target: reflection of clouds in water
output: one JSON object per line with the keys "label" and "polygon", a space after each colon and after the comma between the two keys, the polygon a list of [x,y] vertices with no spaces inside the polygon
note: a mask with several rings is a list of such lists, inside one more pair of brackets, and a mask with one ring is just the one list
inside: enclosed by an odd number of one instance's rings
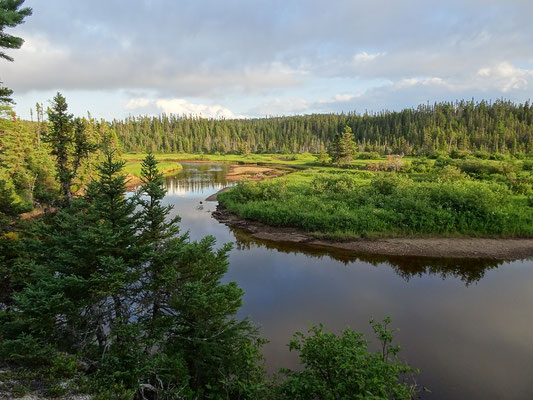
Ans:
{"label": "reflection of clouds in water", "polygon": [[228,185],[226,178],[226,174],[229,169],[229,164],[197,163],[182,163],[183,169],[175,175],[165,178],[165,185],[169,195],[175,195],[187,197],[192,197],[195,195],[210,195]]}
{"label": "reflection of clouds in water", "polygon": [[170,180],[166,182],[165,186],[167,190],[167,194],[169,195],[190,196],[196,194],[202,194],[206,192],[215,192],[225,187],[227,185],[209,182],[199,181],[186,182],[174,180]]}

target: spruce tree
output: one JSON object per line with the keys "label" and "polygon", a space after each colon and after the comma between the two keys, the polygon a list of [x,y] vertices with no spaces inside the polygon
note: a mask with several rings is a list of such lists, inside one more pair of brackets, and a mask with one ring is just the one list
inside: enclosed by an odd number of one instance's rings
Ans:
{"label": "spruce tree", "polygon": [[52,106],[48,111],[48,116],[50,123],[49,128],[43,139],[51,145],[51,154],[55,157],[57,173],[57,178],[60,185],[60,192],[67,203],[71,201],[73,181],[77,176],[82,161],[89,156],[89,154],[97,148],[96,144],[91,143],[85,132],[85,126],[80,119],[74,119],[73,115],[68,113],[68,105],[64,96],[59,93],[57,93],[52,102]]}
{"label": "spruce tree", "polygon": [[[2,0],[0,3],[0,48],[5,49],[19,49],[25,41],[22,38],[5,33],[4,29],[8,27],[14,27],[24,22],[24,18],[32,14],[32,8],[20,8],[24,1],[25,0]],[[0,102],[13,103],[11,96],[13,92],[12,90],[2,86],[0,81]],[[0,58],[10,61],[15,60],[3,51],[0,51]]]}
{"label": "spruce tree", "polygon": [[147,255],[148,261],[144,277],[145,281],[143,301],[151,310],[150,315],[152,322],[156,321],[160,314],[161,304],[163,294],[161,288],[164,287],[161,275],[164,271],[166,261],[164,248],[168,241],[179,233],[179,216],[168,218],[173,206],[164,206],[160,203],[166,194],[162,175],[157,168],[158,163],[153,154],[149,153],[141,164],[141,180],[142,184],[137,193],[137,201],[140,207],[139,218],[140,241],[147,246],[148,251]]}
{"label": "spruce tree", "polygon": [[337,165],[346,165],[350,164],[352,160],[355,153],[356,147],[354,140],[354,136],[350,127],[345,125],[344,131],[340,134],[336,136],[329,150],[331,158],[333,163]]}

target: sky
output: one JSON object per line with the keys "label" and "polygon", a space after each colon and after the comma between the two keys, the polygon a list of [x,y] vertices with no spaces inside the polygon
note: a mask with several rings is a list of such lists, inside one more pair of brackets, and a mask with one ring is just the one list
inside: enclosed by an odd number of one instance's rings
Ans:
{"label": "sky", "polygon": [[21,25],[5,31],[26,39],[22,49],[7,51],[16,60],[12,63],[0,60],[0,79],[14,91],[15,110],[23,118],[28,118],[37,101],[46,105],[59,90],[67,99],[70,111],[77,115],[90,115],[108,120],[125,118],[129,115],[183,114],[219,118],[240,118],[335,112],[397,110],[428,103],[461,99],[494,100],[502,98],[521,103],[533,98],[533,0],[213,0],[26,0],[25,5],[33,8],[33,14]]}

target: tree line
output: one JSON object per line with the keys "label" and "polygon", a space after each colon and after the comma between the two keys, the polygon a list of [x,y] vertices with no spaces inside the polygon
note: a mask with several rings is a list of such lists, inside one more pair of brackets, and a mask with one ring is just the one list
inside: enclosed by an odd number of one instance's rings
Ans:
{"label": "tree line", "polygon": [[497,153],[525,154],[533,152],[533,105],[528,102],[520,104],[502,100],[492,102],[463,101],[437,103],[399,111],[384,111],[377,113],[363,113],[317,114],[296,116],[244,119],[208,119],[190,116],[167,115],[130,117],[110,122],[126,152],[171,152],[240,153],[244,147],[255,153],[319,153],[329,146],[337,134],[347,126],[351,128],[357,150],[386,154],[427,155],[433,152],[458,150]]}

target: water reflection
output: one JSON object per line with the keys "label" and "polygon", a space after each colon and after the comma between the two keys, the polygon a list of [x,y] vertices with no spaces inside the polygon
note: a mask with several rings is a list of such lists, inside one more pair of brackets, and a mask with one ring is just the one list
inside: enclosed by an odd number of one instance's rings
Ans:
{"label": "water reflection", "polygon": [[358,261],[364,262],[376,266],[385,263],[389,264],[398,275],[407,281],[414,277],[421,277],[426,274],[439,276],[443,279],[450,278],[457,278],[464,282],[467,286],[478,281],[484,277],[486,271],[502,265],[504,261],[489,259],[466,259],[401,256],[375,255],[318,246],[305,245],[294,243],[282,243],[258,239],[239,229],[230,228],[235,237],[236,249],[241,250],[251,250],[255,248],[263,247],[285,253],[304,254],[319,258],[326,257],[340,262],[346,265]]}
{"label": "water reflection", "polygon": [[171,176],[165,177],[165,184],[168,195],[194,196],[209,191],[215,192],[230,184],[226,179],[226,175],[230,167],[230,164],[196,163],[182,163],[183,168],[178,174]]}

